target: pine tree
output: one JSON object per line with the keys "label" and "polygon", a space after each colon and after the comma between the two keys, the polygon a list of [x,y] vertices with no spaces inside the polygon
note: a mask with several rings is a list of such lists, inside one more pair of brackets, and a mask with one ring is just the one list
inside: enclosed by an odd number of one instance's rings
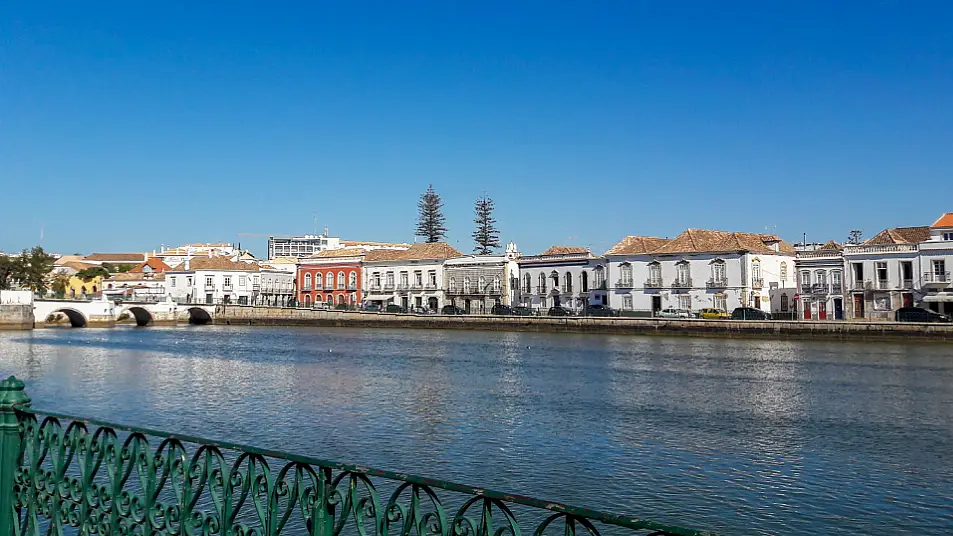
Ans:
{"label": "pine tree", "polygon": [[500,248],[499,231],[496,227],[496,221],[493,216],[494,204],[491,198],[484,195],[475,201],[475,217],[473,221],[476,225],[476,229],[472,235],[476,245],[473,251],[478,254],[484,255],[492,253],[493,249]]}
{"label": "pine tree", "polygon": [[434,190],[432,185],[429,185],[427,190],[422,194],[418,203],[418,219],[415,236],[423,237],[427,243],[432,243],[439,242],[445,237],[447,230],[444,225],[445,219],[442,210],[443,203],[439,195]]}

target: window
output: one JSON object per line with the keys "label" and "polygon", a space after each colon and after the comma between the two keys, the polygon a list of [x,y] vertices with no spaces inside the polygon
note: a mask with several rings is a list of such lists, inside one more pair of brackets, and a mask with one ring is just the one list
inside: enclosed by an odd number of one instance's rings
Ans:
{"label": "window", "polygon": [[[323,274],[320,272],[316,272],[314,276],[314,288],[319,289],[323,288]],[[377,275],[379,279],[379,274],[377,274]]]}
{"label": "window", "polygon": [[654,262],[649,264],[649,277],[650,283],[656,286],[661,285],[662,278],[661,271],[661,266],[659,262]]}
{"label": "window", "polygon": [[334,276],[333,272],[327,272],[326,277],[326,288],[330,290],[334,288]]}
{"label": "window", "polygon": [[394,273],[392,272],[387,272],[386,275],[386,286],[391,289],[394,285]]}
{"label": "window", "polygon": [[311,289],[312,280],[312,276],[310,273],[306,273],[304,277],[303,290],[308,291]]}
{"label": "window", "polygon": [[885,282],[888,278],[887,266],[887,262],[876,262],[875,267],[878,281]]}
{"label": "window", "polygon": [[564,292],[569,293],[573,293],[572,276],[571,272],[566,272],[564,278],[564,286],[565,284]]}
{"label": "window", "polygon": [[584,292],[588,292],[589,290],[588,272],[586,271],[582,271],[581,274],[581,291]]}
{"label": "window", "polygon": [[527,273],[525,274],[524,275],[524,292],[526,293],[530,293],[532,292],[531,288],[532,282],[531,274]]}
{"label": "window", "polygon": [[238,299],[238,304],[241,305],[248,305],[248,296],[239,296]]}
{"label": "window", "polygon": [[372,275],[372,286],[377,287],[375,288],[380,288],[381,284],[381,280],[380,273],[375,271]]}
{"label": "window", "polygon": [[465,277],[463,283],[463,292],[466,294],[470,293],[470,279],[469,277]]}
{"label": "window", "polygon": [[632,266],[627,262],[620,265],[621,283],[621,287],[628,288],[632,286]]}
{"label": "window", "polygon": [[874,310],[881,311],[887,311],[891,310],[891,300],[889,294],[883,296],[879,296],[875,298],[873,302]]}
{"label": "window", "polygon": [[953,232],[946,232],[948,233],[943,233],[943,240],[946,241],[953,241]]}
{"label": "window", "polygon": [[337,281],[337,288],[340,289],[344,289],[345,287],[345,274],[343,271],[339,271],[341,272],[338,272]]}
{"label": "window", "polygon": [[781,262],[780,267],[780,278],[782,282],[786,282],[787,280],[788,273],[787,264],[786,262]]}
{"label": "window", "polygon": [[676,266],[676,281],[678,285],[683,286],[688,286],[690,283],[690,264],[686,261],[680,261]]}
{"label": "window", "polygon": [[558,289],[559,285],[559,276],[558,272],[554,271],[552,271],[550,275],[550,276],[553,281],[553,287],[554,289]]}
{"label": "window", "polygon": [[545,297],[541,297],[540,300],[540,306],[542,309],[546,309],[547,305],[547,300]]}
{"label": "window", "polygon": [[448,288],[450,292],[451,292],[455,291],[456,283],[455,278],[453,277],[452,276],[449,280],[448,284]]}
{"label": "window", "polygon": [[326,297],[326,303],[328,306],[332,306],[333,304],[333,294],[328,294]]}
{"label": "window", "polygon": [[603,289],[605,284],[605,277],[604,270],[602,266],[597,266],[594,270],[594,286],[598,289]]}
{"label": "window", "polygon": [[854,279],[857,282],[862,283],[864,279],[864,275],[863,264],[859,262],[852,264]]}
{"label": "window", "polygon": [[758,284],[762,281],[762,278],[760,260],[755,259],[752,262],[752,280]]}
{"label": "window", "polygon": [[825,287],[827,282],[827,275],[825,270],[817,270],[815,273],[815,279],[817,284],[822,287]]}
{"label": "window", "polygon": [[627,294],[623,296],[623,309],[629,311],[633,310],[633,299],[631,295]]}
{"label": "window", "polygon": [[838,270],[833,270],[830,274],[831,278],[831,282],[835,292],[840,292],[842,285],[842,272]]}
{"label": "window", "polygon": [[682,294],[678,296],[679,300],[679,308],[685,310],[691,310],[691,296],[687,294]]}
{"label": "window", "polygon": [[789,302],[787,294],[782,294],[780,298],[780,311],[783,312],[788,312],[789,308]]}
{"label": "window", "polygon": [[541,294],[547,292],[546,277],[544,273],[540,273],[538,277],[539,287],[537,292]]}
{"label": "window", "polygon": [[934,275],[945,275],[946,272],[945,267],[945,260],[932,260],[933,270]]}
{"label": "window", "polygon": [[422,272],[418,271],[417,271],[415,272],[414,273],[414,286],[415,288],[419,288],[423,286],[423,276]]}
{"label": "window", "polygon": [[229,276],[224,276],[224,287],[229,288],[227,287],[231,287],[231,277]]}
{"label": "window", "polygon": [[502,290],[501,286],[502,284],[501,279],[498,275],[494,278],[493,285],[493,289],[494,293],[500,293]]}
{"label": "window", "polygon": [[713,282],[718,283],[723,283],[726,279],[726,263],[722,260],[715,260],[711,265],[712,278]]}
{"label": "window", "polygon": [[214,285],[214,276],[206,276],[205,285],[206,287],[210,287]]}
{"label": "window", "polygon": [[406,290],[409,286],[409,276],[408,272],[400,272],[399,276],[400,278],[400,287]]}
{"label": "window", "polygon": [[176,288],[176,278],[173,276],[169,278],[170,286],[174,288],[175,286]]}
{"label": "window", "polygon": [[193,278],[191,277],[187,277],[187,286],[190,287],[193,285]]}
{"label": "window", "polygon": [[436,271],[428,271],[428,283],[430,287],[435,288],[436,288],[437,284],[436,285],[437,278]]}
{"label": "window", "polygon": [[349,288],[352,289],[356,289],[357,281],[357,272],[353,271],[349,272]]}
{"label": "window", "polygon": [[246,285],[246,276],[239,276],[238,283],[239,287],[245,287]]}
{"label": "window", "polygon": [[477,290],[477,292],[481,293],[485,292],[486,288],[486,283],[485,278],[484,276],[480,276],[478,282],[479,286]]}
{"label": "window", "polygon": [[713,296],[713,304],[714,308],[724,311],[727,311],[727,299],[725,294],[717,294]]}

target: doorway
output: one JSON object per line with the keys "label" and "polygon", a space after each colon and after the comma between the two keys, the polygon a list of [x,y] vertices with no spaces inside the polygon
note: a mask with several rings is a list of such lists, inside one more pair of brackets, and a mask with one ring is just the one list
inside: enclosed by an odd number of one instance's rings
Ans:
{"label": "doorway", "polygon": [[652,307],[653,316],[662,309],[662,301],[661,296],[652,296],[652,304],[651,309]]}
{"label": "doorway", "polygon": [[408,308],[408,298],[406,297],[402,297],[401,300],[401,307],[406,311]]}
{"label": "doorway", "polygon": [[834,302],[834,316],[835,320],[843,320],[843,300],[840,298],[835,298],[833,304]]}
{"label": "doorway", "polygon": [[803,314],[803,320],[812,320],[811,304],[811,300],[802,300]]}
{"label": "doorway", "polygon": [[761,308],[761,300],[760,295],[755,295],[754,298],[754,308],[759,309]]}
{"label": "doorway", "polygon": [[469,299],[465,299],[464,302],[464,309],[467,314],[471,314],[471,300]]}
{"label": "doorway", "polygon": [[864,298],[862,294],[856,294],[853,296],[854,314],[854,318],[865,318],[865,309]]}
{"label": "doorway", "polygon": [[907,307],[913,307],[913,294],[911,293],[903,293],[902,296],[902,306],[906,308]]}
{"label": "doorway", "polygon": [[818,316],[819,320],[827,320],[826,302],[824,301],[818,301]]}

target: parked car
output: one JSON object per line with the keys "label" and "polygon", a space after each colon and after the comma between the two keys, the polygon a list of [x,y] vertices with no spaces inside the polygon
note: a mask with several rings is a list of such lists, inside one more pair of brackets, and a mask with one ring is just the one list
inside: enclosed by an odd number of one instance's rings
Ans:
{"label": "parked car", "polygon": [[441,314],[446,315],[463,315],[467,312],[463,309],[454,305],[445,305],[441,310]]}
{"label": "parked car", "polygon": [[426,307],[418,306],[416,306],[411,309],[412,314],[433,314],[434,312],[433,310]]}
{"label": "parked car", "polygon": [[371,304],[372,305],[369,305],[365,306],[364,311],[369,312],[378,312],[381,310],[379,306]]}
{"label": "parked car", "polygon": [[551,307],[548,311],[547,316],[571,316],[574,314],[570,310],[562,307]]}
{"label": "parked car", "polygon": [[391,313],[405,313],[407,312],[405,308],[404,308],[399,305],[393,304],[389,304],[386,308],[386,312]]}
{"label": "parked car", "polygon": [[535,314],[531,308],[523,306],[512,307],[512,314],[515,316],[534,316]]}
{"label": "parked car", "polygon": [[587,307],[584,312],[585,316],[608,317],[618,316],[618,312],[614,310],[607,306],[601,305],[592,305]]}
{"label": "parked car", "polygon": [[507,315],[505,316],[513,315],[513,309],[507,305],[499,304],[495,304],[491,309],[491,314],[496,315]]}
{"label": "parked car", "polygon": [[732,320],[771,320],[771,315],[768,313],[756,308],[748,307],[740,307],[733,310],[731,317]]}
{"label": "parked car", "polygon": [[704,308],[699,311],[699,317],[705,319],[728,319],[732,317],[726,311],[715,308]]}
{"label": "parked car", "polygon": [[690,318],[691,316],[690,312],[686,310],[680,309],[671,308],[667,308],[659,311],[657,316],[663,318]]}
{"label": "parked car", "polygon": [[938,313],[929,309],[917,307],[905,307],[898,309],[895,313],[895,320],[899,322],[920,322],[924,323],[949,322],[953,321],[949,315]]}
{"label": "parked car", "polygon": [[317,301],[312,305],[312,309],[317,310],[325,310],[330,309],[330,308],[326,302],[321,301]]}

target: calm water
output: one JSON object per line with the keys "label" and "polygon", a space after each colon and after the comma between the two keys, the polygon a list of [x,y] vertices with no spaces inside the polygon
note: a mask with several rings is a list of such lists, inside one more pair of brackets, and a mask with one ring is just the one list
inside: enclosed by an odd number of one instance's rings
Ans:
{"label": "calm water", "polygon": [[953,534],[953,346],[740,341],[444,331],[200,327],[54,330],[0,333],[0,373],[22,376],[37,407],[457,480],[729,534]]}

